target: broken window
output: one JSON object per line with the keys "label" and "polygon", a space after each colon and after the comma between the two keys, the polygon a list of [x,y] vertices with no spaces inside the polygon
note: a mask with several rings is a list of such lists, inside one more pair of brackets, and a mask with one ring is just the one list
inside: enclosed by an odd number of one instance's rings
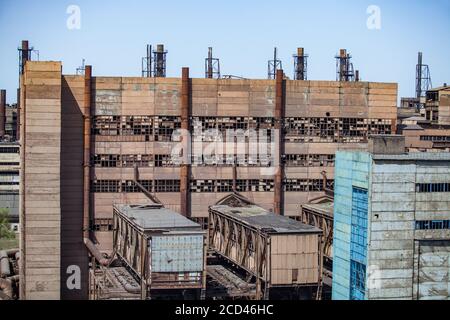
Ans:
{"label": "broken window", "polygon": [[425,221],[416,221],[416,224],[415,229],[418,230],[437,230],[450,229],[450,220],[429,220]]}
{"label": "broken window", "polygon": [[420,193],[426,193],[445,192],[450,192],[450,183],[418,183],[420,184],[416,184],[416,191]]}
{"label": "broken window", "polygon": [[180,192],[180,180],[155,180],[155,192],[159,193],[170,192]]}
{"label": "broken window", "polygon": [[173,116],[155,116],[155,141],[171,141],[173,132],[181,128],[181,117]]}
{"label": "broken window", "polygon": [[93,192],[102,193],[115,193],[119,192],[119,181],[117,180],[93,180],[92,183],[91,188]]}

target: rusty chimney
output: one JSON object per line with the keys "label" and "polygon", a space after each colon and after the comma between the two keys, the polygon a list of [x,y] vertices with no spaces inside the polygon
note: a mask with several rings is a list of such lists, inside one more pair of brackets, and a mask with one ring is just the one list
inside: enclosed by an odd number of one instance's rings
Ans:
{"label": "rusty chimney", "polygon": [[308,55],[305,54],[304,48],[300,47],[298,48],[297,49],[297,53],[294,57],[294,79],[297,80],[307,80],[307,61]]}
{"label": "rusty chimney", "polygon": [[163,44],[158,44],[156,49],[157,50],[153,52],[154,58],[153,57],[154,63],[154,72],[153,72],[155,77],[166,77],[166,59],[167,51],[165,51],[164,46]]}
{"label": "rusty chimney", "polygon": [[6,114],[6,90],[0,90],[0,136],[2,139],[5,135],[6,131],[5,132]]}
{"label": "rusty chimney", "polygon": [[358,82],[360,81],[359,70],[356,70],[355,73],[355,81]]}
{"label": "rusty chimney", "polygon": [[29,43],[27,40],[23,40],[22,43],[20,50],[20,73],[23,74],[24,72],[24,68],[26,61],[30,60],[30,52]]}

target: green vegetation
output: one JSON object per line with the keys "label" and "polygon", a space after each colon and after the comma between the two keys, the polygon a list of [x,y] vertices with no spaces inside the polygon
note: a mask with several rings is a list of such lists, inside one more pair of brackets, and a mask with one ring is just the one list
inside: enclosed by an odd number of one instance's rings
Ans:
{"label": "green vegetation", "polygon": [[8,214],[9,214],[8,210],[3,208],[4,209],[0,209],[0,250],[4,250],[18,248],[19,244],[18,238],[17,240],[15,234],[12,230],[11,230],[9,221],[8,220]]}
{"label": "green vegetation", "polygon": [[10,224],[8,220],[8,215],[9,213],[7,209],[2,208],[1,210],[0,208],[0,239],[7,240],[11,240],[15,239],[15,234],[11,229]]}

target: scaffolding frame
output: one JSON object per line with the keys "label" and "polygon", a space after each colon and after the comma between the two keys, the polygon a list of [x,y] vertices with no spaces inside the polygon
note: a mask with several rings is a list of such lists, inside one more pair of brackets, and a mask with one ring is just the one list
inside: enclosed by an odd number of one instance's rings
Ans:
{"label": "scaffolding frame", "polygon": [[307,80],[307,73],[308,59],[308,55],[304,53],[304,48],[298,48],[297,50],[297,54],[293,55],[294,61],[294,80]]}
{"label": "scaffolding frame", "polygon": [[421,98],[426,97],[426,92],[432,88],[432,84],[430,72],[428,64],[423,64],[423,56],[422,52],[418,52],[418,62],[416,66],[416,95],[417,103],[416,108],[423,108],[425,104],[421,102]]}
{"label": "scaffolding frame", "polygon": [[217,58],[213,58],[212,51],[212,47],[208,47],[208,56],[205,60],[205,78],[208,78],[213,79],[211,78],[219,79],[221,78],[220,67],[220,60]]}
{"label": "scaffolding frame", "polygon": [[277,49],[275,46],[274,51],[274,53],[273,60],[269,60],[268,63],[268,79],[275,80],[277,70],[282,70],[282,61],[278,59],[277,53]]}
{"label": "scaffolding frame", "polygon": [[346,49],[341,49],[340,54],[335,56],[336,62],[336,81],[348,82],[349,81],[355,81],[355,74],[353,64],[351,61],[352,57],[349,53],[347,53]]}

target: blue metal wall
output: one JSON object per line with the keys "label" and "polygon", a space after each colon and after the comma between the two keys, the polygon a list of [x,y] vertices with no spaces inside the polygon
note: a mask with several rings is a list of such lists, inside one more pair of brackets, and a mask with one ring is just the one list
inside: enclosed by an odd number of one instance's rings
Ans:
{"label": "blue metal wall", "polygon": [[364,300],[365,296],[366,270],[367,262],[367,240],[368,218],[368,193],[367,189],[353,187],[352,194],[351,241],[350,248],[350,300]]}
{"label": "blue metal wall", "polygon": [[368,190],[369,186],[369,176],[371,165],[371,154],[364,152],[355,152],[337,151],[336,156],[335,181],[334,210],[334,228],[333,251],[333,271],[332,294],[332,299],[337,300],[347,300],[351,298],[351,251],[353,192],[355,188]]}
{"label": "blue metal wall", "polygon": [[151,249],[152,255],[152,272],[201,272],[203,269],[203,235],[181,235],[179,236],[170,236],[152,237]]}

